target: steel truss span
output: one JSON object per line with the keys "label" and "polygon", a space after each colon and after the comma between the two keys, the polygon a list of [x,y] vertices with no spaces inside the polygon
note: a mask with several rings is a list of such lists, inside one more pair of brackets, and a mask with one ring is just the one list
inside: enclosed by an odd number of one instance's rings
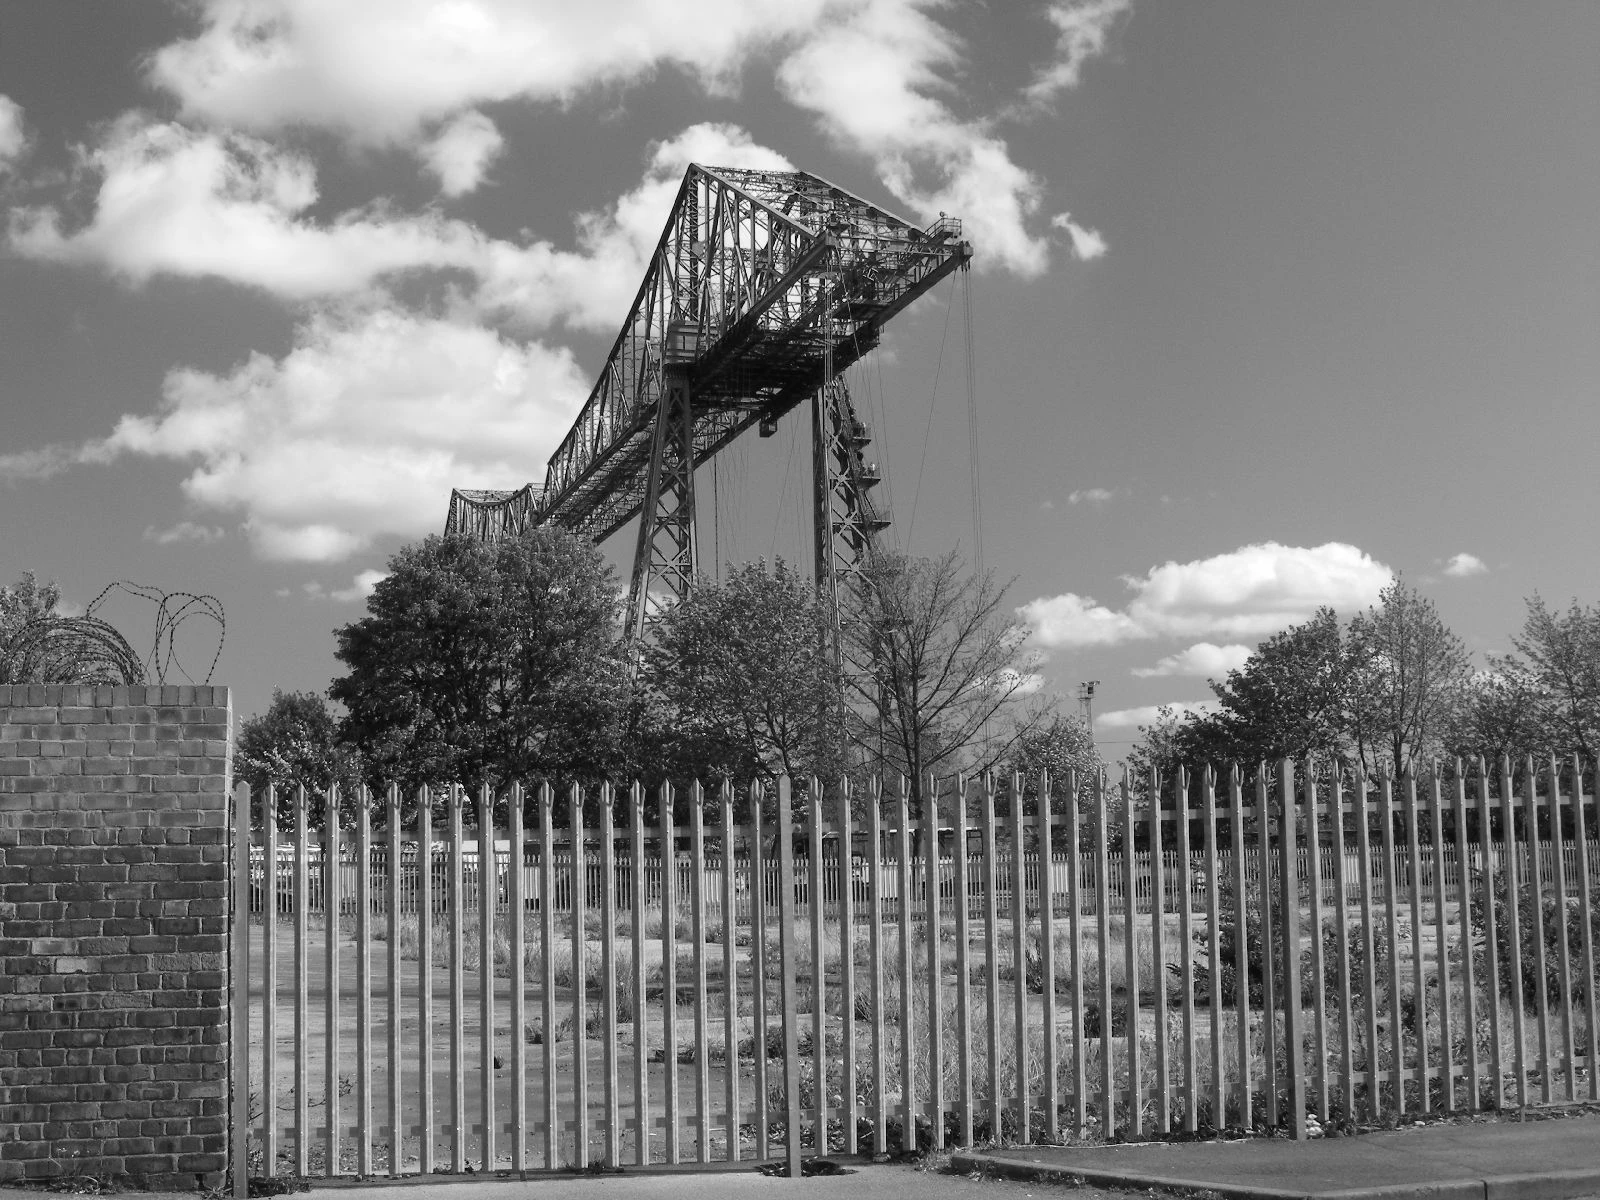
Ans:
{"label": "steel truss span", "polygon": [[[944,217],[923,229],[809,173],[689,166],[640,288],[589,398],[549,464],[542,492],[454,492],[446,531],[499,539],[549,521],[601,541],[642,513],[631,591],[631,632],[638,636],[650,596],[683,598],[695,574],[693,471],[754,423],[769,431],[780,417],[833,383],[837,375],[877,345],[883,324],[971,257],[958,220]],[[856,509],[840,443],[856,423],[846,399],[820,402],[813,414],[833,427],[819,435],[818,457],[834,460],[815,498],[820,534]]]}

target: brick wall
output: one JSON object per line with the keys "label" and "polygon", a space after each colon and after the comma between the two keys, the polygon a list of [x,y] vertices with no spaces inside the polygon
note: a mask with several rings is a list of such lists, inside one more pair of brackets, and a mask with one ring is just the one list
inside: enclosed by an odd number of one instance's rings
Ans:
{"label": "brick wall", "polygon": [[223,687],[92,687],[0,685],[0,1180],[81,1175],[129,1177],[153,1187],[211,1186],[227,1167],[228,1042],[227,967],[230,701]]}

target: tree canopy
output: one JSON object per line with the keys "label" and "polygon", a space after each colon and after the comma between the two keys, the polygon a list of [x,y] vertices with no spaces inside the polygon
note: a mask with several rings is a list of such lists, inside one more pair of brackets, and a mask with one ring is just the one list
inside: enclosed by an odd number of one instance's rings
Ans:
{"label": "tree canopy", "polygon": [[321,828],[324,810],[323,793],[335,783],[344,791],[342,810],[352,812],[351,798],[363,779],[359,755],[340,740],[336,716],[324,698],[316,694],[276,691],[266,712],[242,721],[236,741],[234,764],[236,778],[258,793],[271,784],[280,788],[276,813],[281,826],[287,829],[293,817],[293,785],[304,785],[308,791],[308,820],[313,827]]}
{"label": "tree canopy", "polygon": [[338,657],[348,672],[333,682],[329,694],[346,708],[340,735],[364,755],[376,776],[412,787],[423,782],[504,787],[542,777],[594,780],[615,766],[620,754],[627,690],[626,663],[617,639],[618,582],[592,543],[557,528],[539,527],[514,540],[491,544],[464,537],[430,537],[397,553],[368,601],[368,616],[336,631]]}
{"label": "tree canopy", "polygon": [[763,562],[735,567],[726,582],[701,581],[689,598],[661,615],[643,655],[643,678],[660,706],[668,735],[652,739],[683,774],[700,778],[773,779],[778,776],[835,778],[844,766],[837,669],[831,651],[830,616],[813,587],[779,560],[770,571]]}

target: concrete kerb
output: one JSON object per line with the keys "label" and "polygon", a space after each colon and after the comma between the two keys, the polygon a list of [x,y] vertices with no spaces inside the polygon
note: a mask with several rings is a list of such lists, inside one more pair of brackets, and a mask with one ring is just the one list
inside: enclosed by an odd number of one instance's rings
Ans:
{"label": "concrete kerb", "polygon": [[1146,1172],[1028,1162],[1001,1155],[978,1152],[959,1152],[951,1156],[951,1167],[965,1173],[976,1172],[1013,1180],[1143,1190],[1149,1189],[1188,1194],[1203,1192],[1231,1200],[1558,1200],[1600,1193],[1600,1167],[1497,1176],[1312,1191],[1254,1186],[1210,1179],[1173,1177]]}

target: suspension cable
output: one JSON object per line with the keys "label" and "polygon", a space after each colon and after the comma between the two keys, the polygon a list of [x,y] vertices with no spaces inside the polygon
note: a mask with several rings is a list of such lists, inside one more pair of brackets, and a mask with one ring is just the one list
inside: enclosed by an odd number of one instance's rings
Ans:
{"label": "suspension cable", "polygon": [[969,447],[969,466],[971,485],[971,503],[974,544],[973,563],[975,573],[981,573],[983,568],[979,427],[975,381],[974,345],[970,269],[965,263],[961,269],[964,316],[966,383],[968,407]]}
{"label": "suspension cable", "polygon": [[940,340],[923,439],[911,512],[907,527],[906,542],[906,553],[910,552],[912,538],[923,479],[932,423],[937,403],[946,339],[953,307],[955,279],[952,275],[949,295],[947,299],[945,320]]}

